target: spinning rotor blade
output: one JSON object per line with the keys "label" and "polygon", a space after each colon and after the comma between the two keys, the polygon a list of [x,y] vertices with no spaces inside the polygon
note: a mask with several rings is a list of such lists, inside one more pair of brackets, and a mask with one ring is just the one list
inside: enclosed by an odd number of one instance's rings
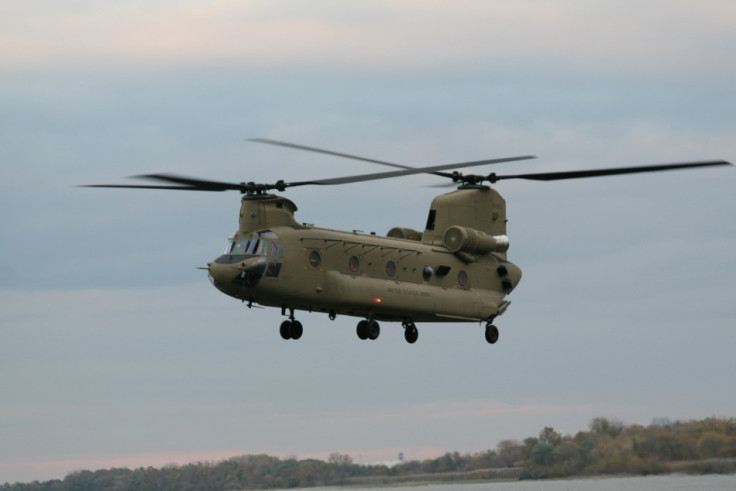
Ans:
{"label": "spinning rotor blade", "polygon": [[79,185],[76,187],[101,188],[115,188],[138,189],[153,189],[174,190],[197,191],[224,191],[224,189],[219,189],[201,188],[190,186],[166,186],[144,185],[111,185],[99,184],[97,185]]}
{"label": "spinning rotor blade", "polygon": [[[345,153],[282,141],[263,138],[254,138],[248,140],[250,141],[317,153],[345,158],[384,165],[402,169],[420,169],[413,167],[370,158],[363,157]],[[503,162],[536,158],[533,156],[525,156],[507,159],[500,159],[472,162],[466,162],[467,166],[499,163]],[[420,168],[423,169],[420,173],[428,173],[452,179],[455,176],[451,173],[439,172],[439,167],[434,171],[430,168]],[[338,184],[344,182],[335,182],[333,183],[323,182],[323,184]],[[455,168],[457,167],[443,167],[443,169]],[[345,181],[348,182],[359,182],[357,181]],[[388,175],[387,177],[396,177]]]}
{"label": "spinning rotor blade", "polygon": [[178,186],[150,185],[110,185],[106,184],[94,185],[84,185],[80,187],[112,188],[154,189],[175,190],[200,191],[214,191],[219,192],[227,190],[236,190],[243,191],[245,184],[228,183],[191,178],[167,174],[152,174],[148,175],[131,176],[135,178],[149,179],[178,184]]}
{"label": "spinning rotor blade", "polygon": [[733,164],[723,160],[714,160],[712,161],[691,162],[651,165],[647,166],[627,167],[600,169],[594,169],[574,171],[568,171],[511,175],[498,175],[492,174],[489,180],[492,182],[505,179],[519,179],[547,181],[594,177],[625,174],[663,171],[697,167],[718,166],[729,166]]}
{"label": "spinning rotor blade", "polygon": [[294,186],[314,184],[315,185],[327,185],[351,183],[390,178],[423,173],[431,173],[435,171],[492,164],[506,162],[537,158],[533,156],[520,156],[518,157],[512,157],[469,162],[465,162],[426,167],[413,168],[397,171],[350,176],[310,181],[287,183],[287,186]]}
{"label": "spinning rotor blade", "polygon": [[155,189],[174,190],[201,191],[214,191],[237,190],[243,194],[250,193],[260,193],[275,189],[282,191],[289,187],[308,185],[331,185],[352,183],[391,178],[423,173],[430,173],[443,170],[536,158],[532,156],[521,156],[505,158],[448,164],[417,168],[402,168],[402,170],[387,172],[305,181],[290,182],[278,181],[272,184],[246,183],[233,183],[214,181],[169,174],[156,174],[133,176],[135,178],[149,179],[178,184],[173,186],[141,185],[85,185],[81,187],[113,188]]}
{"label": "spinning rotor blade", "polygon": [[151,174],[147,175],[133,176],[137,178],[141,178],[164,181],[207,190],[219,191],[228,190],[236,190],[240,189],[240,184],[221,182],[188,177],[169,174]]}
{"label": "spinning rotor blade", "polygon": [[250,141],[260,143],[307,151],[356,160],[373,163],[390,166],[396,168],[409,169],[412,167],[374,159],[323,149],[287,142],[263,138],[253,138],[248,140]]}

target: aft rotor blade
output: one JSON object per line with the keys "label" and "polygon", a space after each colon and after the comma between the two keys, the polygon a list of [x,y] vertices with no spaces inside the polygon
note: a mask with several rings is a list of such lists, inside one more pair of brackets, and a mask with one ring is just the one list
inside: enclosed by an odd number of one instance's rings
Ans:
{"label": "aft rotor blade", "polygon": [[286,183],[286,187],[306,185],[328,185],[343,184],[383,179],[398,177],[423,173],[431,173],[436,171],[484,165],[537,158],[533,156],[520,156],[518,157],[512,157],[469,162],[465,162],[426,167],[413,168],[396,171],[380,173],[376,173],[344,177]]}
{"label": "aft rotor blade", "polygon": [[493,176],[492,180],[495,181],[506,179],[521,179],[543,181],[547,181],[594,177],[637,173],[654,172],[689,168],[715,166],[729,166],[733,164],[723,160],[714,160],[712,161],[689,162],[679,163],[663,164],[644,166],[626,167],[569,171],[512,175],[499,175]]}

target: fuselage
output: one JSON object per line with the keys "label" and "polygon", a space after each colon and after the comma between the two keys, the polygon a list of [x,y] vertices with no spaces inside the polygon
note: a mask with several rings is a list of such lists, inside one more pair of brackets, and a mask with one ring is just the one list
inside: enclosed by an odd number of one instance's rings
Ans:
{"label": "fuselage", "polygon": [[[243,301],[274,307],[402,322],[479,321],[489,320],[502,313],[508,303],[505,298],[521,279],[521,270],[505,259],[505,254],[488,252],[471,254],[442,242],[442,229],[434,239],[426,231],[408,239],[326,229],[298,224],[293,219],[294,204],[283,198],[273,197],[276,201],[244,199],[239,232],[227,243],[224,253],[207,266],[213,283],[223,293]],[[429,214],[435,222],[443,210],[433,209]]]}

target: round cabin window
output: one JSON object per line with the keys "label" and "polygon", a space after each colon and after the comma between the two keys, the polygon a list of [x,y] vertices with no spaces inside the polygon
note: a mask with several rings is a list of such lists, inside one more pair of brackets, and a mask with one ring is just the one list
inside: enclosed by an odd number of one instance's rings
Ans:
{"label": "round cabin window", "polygon": [[467,271],[462,270],[458,272],[458,284],[462,287],[467,287],[468,285],[468,276],[466,272]]}
{"label": "round cabin window", "polygon": [[319,252],[317,251],[311,251],[309,254],[309,265],[314,268],[318,268],[321,264],[321,256]]}
{"label": "round cabin window", "polygon": [[392,261],[388,261],[386,264],[386,274],[390,277],[392,277],[396,275],[397,269],[396,264]]}
{"label": "round cabin window", "polygon": [[360,267],[360,263],[359,259],[355,256],[351,256],[349,259],[348,264],[349,269],[351,272],[356,273]]}
{"label": "round cabin window", "polygon": [[422,274],[424,281],[429,281],[432,277],[434,273],[433,269],[429,266],[425,266],[423,269]]}

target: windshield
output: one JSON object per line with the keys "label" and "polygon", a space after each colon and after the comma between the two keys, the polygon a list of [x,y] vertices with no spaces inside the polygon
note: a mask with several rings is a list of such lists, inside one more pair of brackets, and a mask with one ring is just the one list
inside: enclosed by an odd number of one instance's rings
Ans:
{"label": "windshield", "polygon": [[273,257],[283,258],[284,253],[282,244],[277,240],[277,236],[271,232],[262,232],[260,233],[252,234],[250,238],[246,239],[229,239],[223,251],[224,255],[268,256]]}

